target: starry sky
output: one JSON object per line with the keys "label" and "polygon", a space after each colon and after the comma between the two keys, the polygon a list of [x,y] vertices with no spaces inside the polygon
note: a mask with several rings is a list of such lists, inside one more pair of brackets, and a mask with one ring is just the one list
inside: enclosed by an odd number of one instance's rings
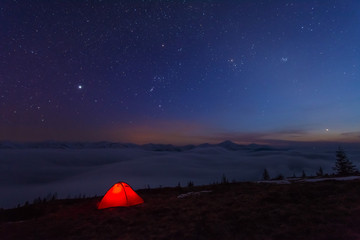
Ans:
{"label": "starry sky", "polygon": [[118,142],[187,144],[230,140],[240,143],[266,143],[278,141],[323,141],[360,142],[360,1],[355,0],[293,1],[273,0],[205,1],[129,1],[88,1],[2,0],[0,7],[0,140],[21,141],[114,141]]}

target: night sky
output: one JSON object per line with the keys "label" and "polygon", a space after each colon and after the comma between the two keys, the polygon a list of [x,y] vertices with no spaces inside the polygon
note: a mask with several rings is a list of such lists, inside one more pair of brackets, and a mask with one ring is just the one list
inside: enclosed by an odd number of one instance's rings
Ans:
{"label": "night sky", "polygon": [[283,1],[279,0],[267,1],[244,0],[234,1],[79,1],[20,1],[1,0],[0,8],[0,140],[21,141],[107,141],[145,143],[168,143],[181,144],[224,141],[228,139],[240,143],[264,143],[276,140],[293,141],[323,141],[360,142],[360,1],[354,0]]}

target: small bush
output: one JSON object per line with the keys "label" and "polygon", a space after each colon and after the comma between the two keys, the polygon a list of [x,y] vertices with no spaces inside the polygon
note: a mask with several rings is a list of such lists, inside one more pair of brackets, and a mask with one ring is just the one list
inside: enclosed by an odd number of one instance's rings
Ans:
{"label": "small bush", "polygon": [[317,176],[320,177],[324,175],[322,167],[320,167],[316,173]]}
{"label": "small bush", "polygon": [[194,182],[193,181],[189,181],[187,185],[189,187],[193,187],[194,186]]}
{"label": "small bush", "polygon": [[221,184],[229,184],[229,181],[225,175],[226,174],[223,174],[221,182]]}
{"label": "small bush", "polygon": [[281,174],[278,175],[278,176],[272,179],[273,180],[284,180],[284,176]]}
{"label": "small bush", "polygon": [[262,180],[266,180],[264,181],[269,180],[270,180],[270,176],[267,169],[265,168],[263,172],[262,179]]}

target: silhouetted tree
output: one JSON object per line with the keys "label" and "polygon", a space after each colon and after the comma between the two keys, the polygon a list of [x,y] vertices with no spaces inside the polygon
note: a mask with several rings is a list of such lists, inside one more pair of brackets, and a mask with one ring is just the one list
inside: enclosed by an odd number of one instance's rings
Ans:
{"label": "silhouetted tree", "polygon": [[317,176],[323,176],[324,175],[322,167],[320,167],[316,173]]}
{"label": "silhouetted tree", "polygon": [[354,174],[358,172],[358,171],[353,163],[348,159],[344,150],[343,150],[340,146],[336,152],[336,158],[335,167],[332,168],[336,171],[336,174],[342,176],[346,176]]}
{"label": "silhouetted tree", "polygon": [[265,168],[263,172],[262,179],[265,180],[270,180],[270,176],[266,168]]}
{"label": "silhouetted tree", "polygon": [[302,172],[302,178],[306,178],[306,174],[304,170]]}
{"label": "silhouetted tree", "polygon": [[194,186],[194,182],[193,181],[189,181],[187,185],[189,187],[193,187]]}
{"label": "silhouetted tree", "polygon": [[221,182],[221,184],[228,184],[229,182],[229,181],[226,176],[227,175],[223,174]]}
{"label": "silhouetted tree", "polygon": [[275,180],[284,180],[284,178],[285,180],[284,175],[280,174],[276,177],[272,179]]}

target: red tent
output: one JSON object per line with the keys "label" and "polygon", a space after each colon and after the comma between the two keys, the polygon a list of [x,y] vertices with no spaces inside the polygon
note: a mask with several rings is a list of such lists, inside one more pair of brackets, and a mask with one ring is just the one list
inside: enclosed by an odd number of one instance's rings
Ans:
{"label": "red tent", "polygon": [[98,205],[98,209],[102,209],[111,207],[115,207],[124,206],[124,207],[131,206],[143,203],[144,202],[142,198],[138,195],[136,193],[127,183],[123,182],[119,182],[109,189],[102,199]]}

